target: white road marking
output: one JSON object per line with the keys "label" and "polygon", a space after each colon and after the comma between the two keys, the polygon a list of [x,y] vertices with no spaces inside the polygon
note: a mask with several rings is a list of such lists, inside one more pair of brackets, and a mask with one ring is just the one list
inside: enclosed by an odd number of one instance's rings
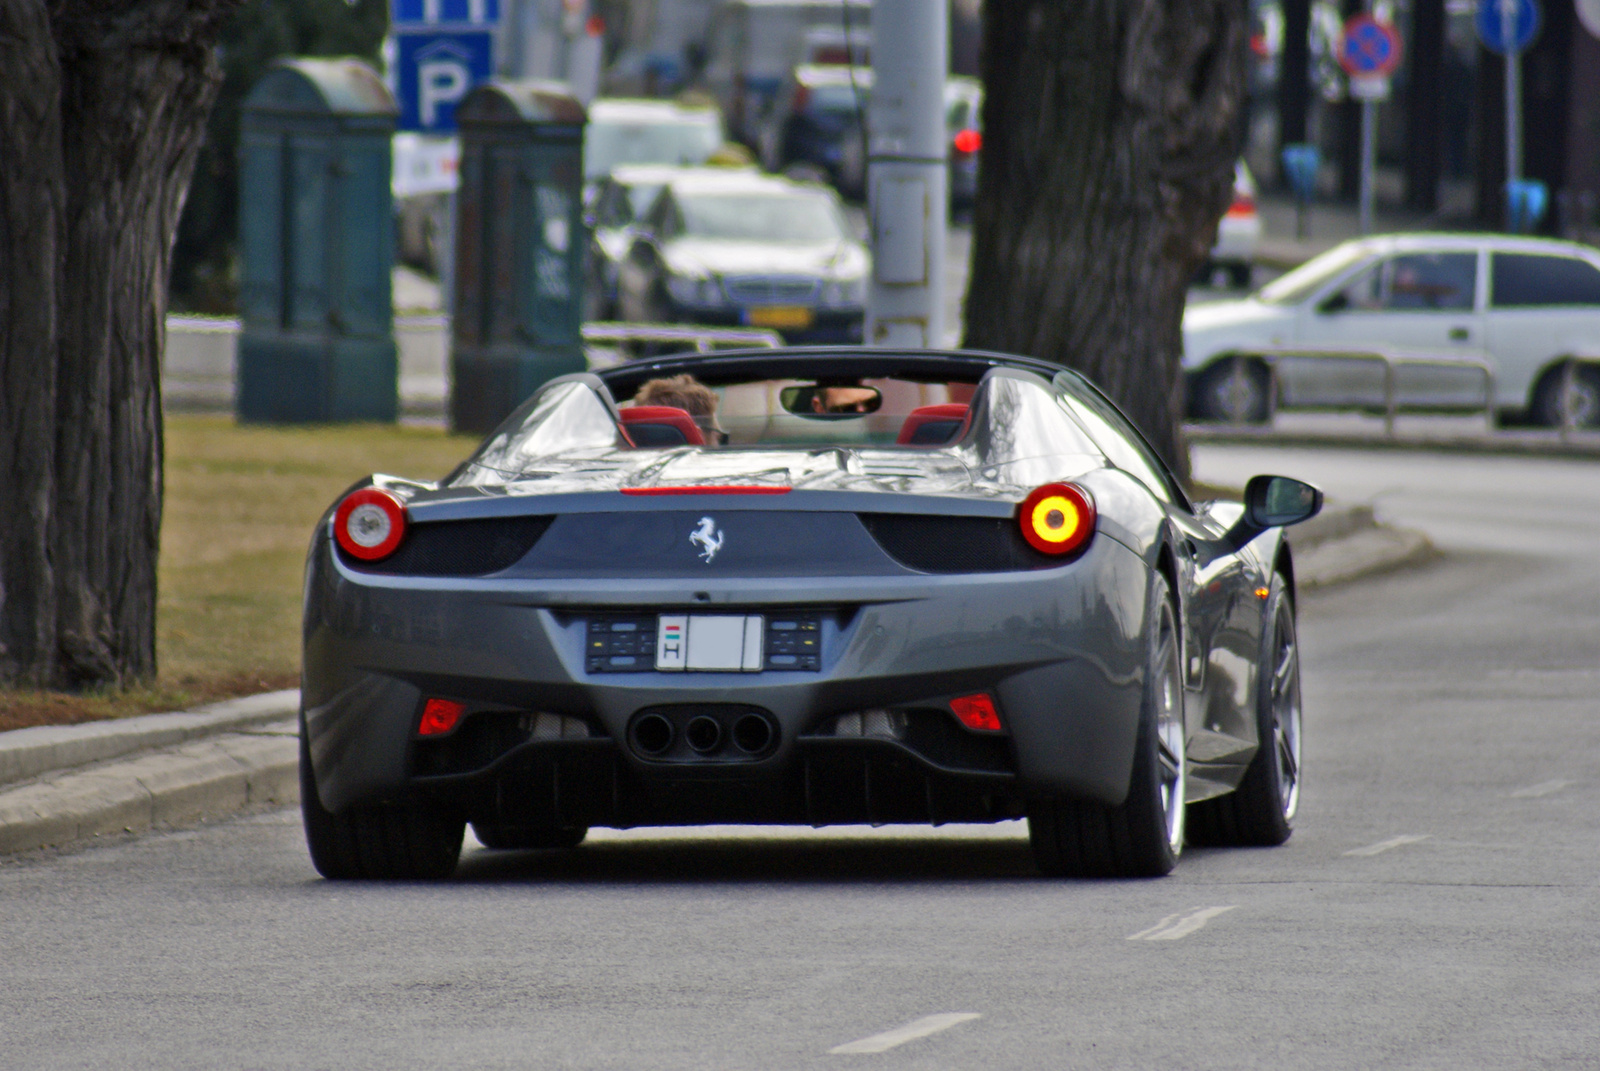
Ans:
{"label": "white road marking", "polygon": [[1210,920],[1232,910],[1236,909],[1237,905],[1192,908],[1188,914],[1176,914],[1167,916],[1151,928],[1129,936],[1127,940],[1178,940],[1191,934],[1203,927]]}
{"label": "white road marking", "polygon": [[828,1052],[835,1055],[880,1053],[906,1043],[943,1031],[961,1023],[980,1018],[980,1013],[944,1013],[927,1016],[898,1028],[834,1047]]}
{"label": "white road marking", "polygon": [[1552,780],[1517,790],[1510,793],[1511,798],[1521,799],[1542,797],[1559,791],[1572,784],[1570,780]]}
{"label": "white road marking", "polygon": [[1423,841],[1430,839],[1431,835],[1422,835],[1408,834],[1395,837],[1364,847],[1346,851],[1343,855],[1360,857],[1373,856],[1406,845]]}

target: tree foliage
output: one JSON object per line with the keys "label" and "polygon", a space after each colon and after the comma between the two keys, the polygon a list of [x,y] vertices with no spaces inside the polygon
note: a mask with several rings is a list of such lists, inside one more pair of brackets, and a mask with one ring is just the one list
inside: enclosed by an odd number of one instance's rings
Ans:
{"label": "tree foliage", "polygon": [[206,117],[220,79],[214,48],[231,0],[0,0],[0,474],[0,681],[67,688],[148,675],[154,671],[155,570],[161,511],[162,446],[159,377],[169,252]]}
{"label": "tree foliage", "polygon": [[966,311],[966,346],[1034,355],[1084,372],[1116,400],[1181,475],[1188,476],[1187,453],[1182,437],[1181,319],[1188,286],[1208,254],[1227,204],[1243,136],[1241,117],[1246,92],[1248,8],[1244,0],[986,0],[982,67],[986,91],[980,185],[975,207],[973,256]]}
{"label": "tree foliage", "polygon": [[250,0],[232,14],[222,26],[219,49],[223,80],[210,117],[173,255],[172,287],[174,302],[199,311],[232,311],[236,287],[232,271],[237,238],[238,148],[242,102],[273,61],[284,56],[359,56],[375,63],[388,26],[389,0]]}

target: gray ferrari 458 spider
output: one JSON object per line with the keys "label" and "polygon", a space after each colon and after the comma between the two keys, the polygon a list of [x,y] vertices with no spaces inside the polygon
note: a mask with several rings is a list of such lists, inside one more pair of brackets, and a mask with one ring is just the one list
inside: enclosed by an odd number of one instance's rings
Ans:
{"label": "gray ferrari 458 spider", "polygon": [[1188,843],[1279,844],[1289,836],[1300,793],[1301,718],[1293,561],[1281,528],[1316,514],[1321,492],[1286,476],[1255,477],[1241,502],[1193,503],[1129,422],[1082,376],[1035,360],[988,353],[811,349],[664,358],[554,379],[527,401],[454,472],[434,483],[377,474],[347,491],[316,527],[306,570],[300,763],[305,830],[315,867],[328,878],[440,878],[456,868],[466,822],[489,849],[574,848],[592,826],[988,822],[1026,817],[1039,868],[1048,875],[1164,875]]}

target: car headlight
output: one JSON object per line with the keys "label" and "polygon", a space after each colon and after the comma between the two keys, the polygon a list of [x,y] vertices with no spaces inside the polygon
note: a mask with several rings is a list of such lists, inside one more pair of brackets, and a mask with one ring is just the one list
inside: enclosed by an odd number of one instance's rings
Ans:
{"label": "car headlight", "polygon": [[858,306],[864,304],[865,292],[865,280],[862,276],[854,278],[831,280],[823,287],[821,301],[825,306]]}
{"label": "car headlight", "polygon": [[669,275],[666,283],[667,289],[673,300],[682,305],[704,307],[721,305],[723,301],[723,292],[719,282],[715,277],[695,278],[673,275]]}

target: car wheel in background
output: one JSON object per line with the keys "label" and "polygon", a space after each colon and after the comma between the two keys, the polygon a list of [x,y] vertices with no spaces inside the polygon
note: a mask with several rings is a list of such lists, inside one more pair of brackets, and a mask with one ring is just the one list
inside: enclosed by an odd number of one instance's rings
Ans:
{"label": "car wheel in background", "polygon": [[1250,289],[1253,275],[1253,266],[1247,263],[1234,263],[1226,266],[1230,284],[1237,289]]}
{"label": "car wheel in background", "polygon": [[314,867],[326,879],[430,880],[446,878],[456,869],[465,829],[465,821],[451,818],[420,801],[350,808],[337,814],[327,811],[320,802],[305,734],[301,731],[299,767],[302,813],[308,847]]}
{"label": "car wheel in background", "polygon": [[1534,423],[1550,427],[1561,427],[1568,415],[1564,410],[1566,403],[1571,405],[1570,419],[1573,425],[1579,427],[1600,427],[1600,366],[1578,366],[1573,381],[1570,402],[1563,400],[1564,367],[1559,365],[1543,375],[1535,391],[1530,414]]}
{"label": "car wheel in background", "polygon": [[1201,420],[1238,424],[1266,422],[1270,416],[1270,378],[1266,366],[1260,361],[1222,358],[1198,374],[1193,381],[1193,394],[1189,401],[1190,415]]}
{"label": "car wheel in background", "polygon": [[1186,779],[1184,697],[1175,610],[1164,578],[1154,577],[1149,595],[1145,687],[1128,795],[1119,807],[1077,800],[1032,802],[1028,809],[1030,839],[1038,867],[1047,876],[1098,877],[1155,877],[1172,871],[1184,843]]}
{"label": "car wheel in background", "polygon": [[580,845],[589,831],[587,826],[516,826],[473,822],[473,833],[484,847],[494,850],[570,849]]}
{"label": "car wheel in background", "polygon": [[1257,693],[1258,749],[1238,788],[1232,793],[1198,803],[1189,808],[1189,839],[1193,844],[1224,846],[1276,846],[1289,839],[1300,796],[1302,716],[1298,648],[1293,605],[1281,574],[1274,574],[1270,590],[1266,631],[1258,671]]}

